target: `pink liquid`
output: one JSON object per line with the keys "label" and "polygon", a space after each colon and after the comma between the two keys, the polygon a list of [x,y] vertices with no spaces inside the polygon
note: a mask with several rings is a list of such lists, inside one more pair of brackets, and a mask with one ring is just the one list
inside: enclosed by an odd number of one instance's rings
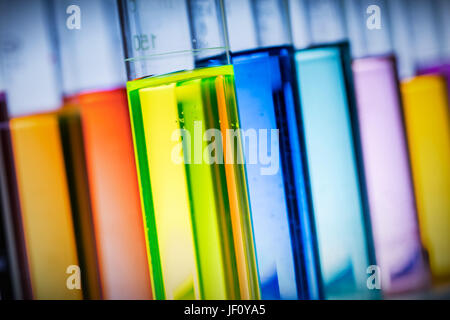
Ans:
{"label": "pink liquid", "polygon": [[369,202],[376,254],[377,263],[381,270],[382,290],[387,293],[391,293],[422,288],[428,281],[428,274],[422,251],[418,225],[416,207],[401,109],[397,77],[394,60],[390,58],[365,58],[355,60],[353,64],[354,80],[356,90],[358,114]]}

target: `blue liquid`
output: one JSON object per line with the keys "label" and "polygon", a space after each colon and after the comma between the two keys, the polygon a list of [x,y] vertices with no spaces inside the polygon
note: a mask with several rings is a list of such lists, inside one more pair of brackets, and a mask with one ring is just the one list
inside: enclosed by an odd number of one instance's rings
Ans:
{"label": "blue liquid", "polygon": [[317,233],[321,278],[325,299],[358,298],[364,299],[377,297],[377,290],[368,290],[367,280],[370,275],[366,272],[369,265],[374,264],[374,257],[368,223],[362,179],[359,172],[355,138],[352,128],[351,106],[354,101],[351,85],[351,75],[346,46],[329,46],[298,51],[295,55],[300,96],[300,100],[310,185],[311,187],[315,229]]}
{"label": "blue liquid", "polygon": [[[295,76],[291,62],[291,51],[287,48],[273,48],[273,49],[253,51],[234,54],[233,59],[240,122],[242,130],[256,130],[259,139],[258,152],[263,144],[278,164],[278,170],[273,170],[267,174],[262,174],[270,165],[261,163],[261,157],[255,164],[249,157],[248,137],[244,137],[244,150],[246,158],[246,168],[251,209],[261,294],[263,299],[315,299],[319,298],[314,251],[313,233],[310,229],[309,214],[297,118],[295,113],[297,107],[293,90],[295,90]],[[271,145],[271,129],[279,129],[279,143]],[[267,140],[260,133],[260,129],[267,129]]]}

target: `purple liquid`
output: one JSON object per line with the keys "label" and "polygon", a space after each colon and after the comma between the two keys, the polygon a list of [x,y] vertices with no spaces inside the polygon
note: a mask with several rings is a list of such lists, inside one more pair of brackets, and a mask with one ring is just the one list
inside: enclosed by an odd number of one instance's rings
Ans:
{"label": "purple liquid", "polygon": [[394,60],[390,58],[365,58],[354,60],[353,65],[354,78],[357,100],[358,116],[371,218],[376,252],[377,263],[381,270],[382,290],[387,293],[392,293],[422,288],[428,282],[428,274],[422,251],[408,153],[401,110],[398,84]]}

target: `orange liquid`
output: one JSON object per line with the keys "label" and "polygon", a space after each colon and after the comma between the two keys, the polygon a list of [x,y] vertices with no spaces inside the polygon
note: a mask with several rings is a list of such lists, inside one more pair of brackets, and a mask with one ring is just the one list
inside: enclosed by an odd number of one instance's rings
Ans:
{"label": "orange liquid", "polygon": [[21,213],[32,292],[33,299],[82,299],[82,291],[71,288],[67,285],[70,276],[67,272],[69,266],[79,266],[74,230],[70,197],[59,125],[58,113],[49,113],[25,117],[15,118],[10,121],[12,143],[17,176],[17,184],[21,208]]}
{"label": "orange liquid", "polygon": [[98,264],[103,299],[151,299],[151,288],[146,251],[144,230],[140,202],[128,108],[127,99],[125,90],[117,90],[81,94],[77,98],[80,108],[81,119],[83,130],[85,153],[91,201],[92,215],[96,244]]}

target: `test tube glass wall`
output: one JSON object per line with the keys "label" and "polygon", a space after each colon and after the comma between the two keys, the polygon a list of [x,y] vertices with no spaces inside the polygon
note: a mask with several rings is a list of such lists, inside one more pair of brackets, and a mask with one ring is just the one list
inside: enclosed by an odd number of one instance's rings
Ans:
{"label": "test tube glass wall", "polygon": [[[291,0],[290,5],[294,44],[299,49],[295,54],[296,68],[300,98],[300,112],[304,134],[308,172],[312,195],[312,208],[317,235],[321,277],[325,298],[357,298],[366,299],[375,298],[379,295],[376,290],[369,290],[367,286],[367,268],[375,263],[367,206],[365,184],[360,155],[358,136],[355,115],[355,101],[348,43],[343,42],[346,38],[342,15],[342,2],[326,0],[305,1]],[[297,28],[300,24],[306,27],[309,33]]]}
{"label": "test tube glass wall", "polygon": [[[52,4],[55,17],[55,28],[58,32],[59,55],[61,62],[63,90],[68,103],[81,118],[83,141],[83,151],[85,155],[88,186],[90,193],[88,201],[89,215],[79,222],[84,230],[93,228],[90,236],[85,232],[78,235],[79,241],[85,242],[90,254],[90,260],[85,262],[92,271],[85,276],[86,298],[97,299],[151,299],[151,291],[144,232],[128,107],[125,87],[126,76],[121,43],[117,3],[111,0],[80,0],[74,1],[54,0]],[[77,30],[67,28],[67,9],[74,5],[78,6],[82,14],[82,26]]]}
{"label": "test tube glass wall", "polygon": [[[377,261],[381,271],[382,292],[389,294],[422,289],[428,285],[429,276],[421,242],[405,130],[403,120],[399,84],[390,33],[386,2],[382,0],[373,1],[359,0],[345,1],[347,29],[351,43],[353,60],[352,64],[357,102],[357,109],[370,211]],[[382,29],[367,29],[367,15],[361,14],[373,4],[387,18],[382,20]]]}
{"label": "test tube glass wall", "polygon": [[16,249],[16,255],[9,254],[15,297],[18,298],[53,299],[81,299],[83,295],[80,288],[72,287],[73,283],[67,280],[70,274],[79,271],[80,251],[75,238],[74,217],[83,214],[82,209],[77,204],[78,199],[73,188],[74,182],[70,173],[82,159],[75,149],[75,158],[68,161],[67,154],[69,148],[77,146],[79,141],[76,136],[65,135],[64,132],[80,132],[78,118],[70,113],[61,112],[59,109],[62,104],[61,93],[58,87],[57,74],[45,1],[12,1],[2,0],[0,13],[1,35],[0,41],[2,45],[1,58],[5,80],[7,107],[6,119],[2,123],[2,166],[8,173],[1,185],[3,197],[2,216],[10,242],[9,247]]}
{"label": "test tube glass wall", "polygon": [[[440,43],[438,39],[437,29],[433,27],[434,14],[431,2],[418,0],[410,1],[388,1],[391,25],[392,23],[395,50],[401,62],[400,67],[400,75],[402,79],[401,90],[404,106],[403,111],[405,119],[408,143],[422,240],[428,256],[432,277],[434,284],[448,283],[450,276],[450,235],[448,231],[450,226],[450,130],[449,99],[446,85],[445,77],[438,73],[416,76],[416,72],[424,65],[440,60]],[[416,23],[412,29],[409,24],[412,17]]]}
{"label": "test tube glass wall", "polygon": [[[240,127],[235,98],[233,66],[227,64],[229,59],[226,31],[223,24],[223,1],[138,1],[121,1],[121,18],[126,50],[126,60],[129,79],[127,86],[141,195],[143,206],[153,291],[155,299],[254,299],[259,297],[254,247],[240,134],[235,129]],[[222,66],[195,69],[195,61],[211,55],[222,56]],[[202,41],[201,33],[208,33],[212,35],[207,42]],[[191,19],[194,11],[200,19]]]}

